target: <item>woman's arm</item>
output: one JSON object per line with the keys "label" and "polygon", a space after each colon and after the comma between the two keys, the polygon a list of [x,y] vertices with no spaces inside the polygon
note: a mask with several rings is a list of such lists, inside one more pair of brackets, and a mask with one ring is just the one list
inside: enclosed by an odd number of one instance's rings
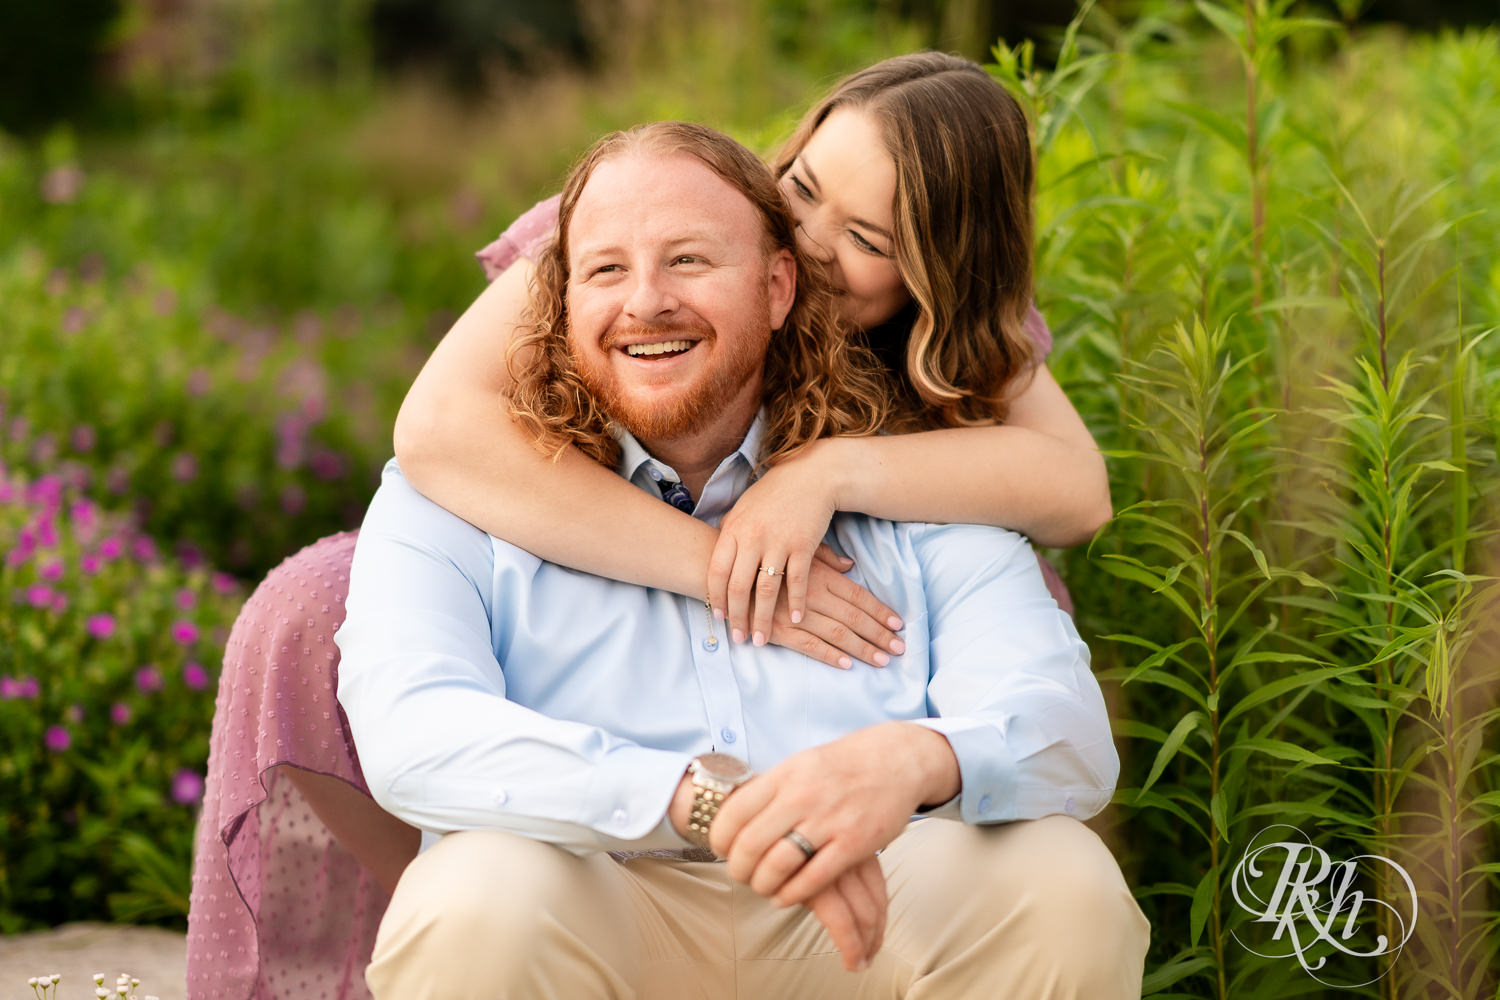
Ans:
{"label": "woman's arm", "polygon": [[[719,531],[655,498],[570,447],[555,461],[537,451],[523,428],[510,418],[505,393],[511,383],[504,355],[526,306],[531,266],[524,258],[498,276],[458,321],[425,365],[403,403],[395,427],[395,451],[407,480],[424,495],[486,532],[512,542],[549,561],[611,578],[703,599],[706,571]],[[819,613],[794,623],[783,608],[766,637],[833,665],[851,666],[850,657],[877,664],[901,645],[889,629],[901,627],[892,610],[823,561],[814,566],[810,605]]]}
{"label": "woman's arm", "polygon": [[1014,529],[1044,547],[1068,547],[1088,541],[1113,514],[1105,463],[1087,427],[1044,364],[1011,404],[1005,425],[949,429],[874,438],[849,438],[819,442],[825,474],[832,475],[835,507],[890,519],[989,524]]}
{"label": "woman's arm", "polygon": [[809,563],[806,556],[838,509],[895,520],[989,524],[1018,530],[1042,546],[1071,546],[1088,540],[1112,515],[1105,463],[1083,421],[1045,366],[1039,366],[1030,382],[1012,401],[1006,424],[873,437],[825,438],[768,471],[721,521],[721,535],[710,565],[709,592],[724,595],[732,628],[763,635],[779,596],[780,579],[757,572],[760,565],[786,566],[786,603],[795,622],[803,609]]}
{"label": "woman's arm", "polygon": [[570,447],[555,462],[536,450],[525,431],[510,418],[505,394],[511,383],[504,355],[526,305],[531,266],[524,258],[496,278],[459,320],[433,353],[404,400],[395,425],[394,446],[404,474],[417,490],[486,532],[510,540],[547,560],[611,578],[701,598],[704,572],[718,533],[713,528],[652,497]]}

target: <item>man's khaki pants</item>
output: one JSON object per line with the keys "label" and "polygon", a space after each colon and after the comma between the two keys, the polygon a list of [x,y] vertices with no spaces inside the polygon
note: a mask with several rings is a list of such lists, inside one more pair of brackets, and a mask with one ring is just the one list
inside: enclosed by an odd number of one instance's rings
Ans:
{"label": "man's khaki pants", "polygon": [[1095,834],[1071,817],[1051,817],[979,828],[944,819],[917,820],[880,855],[891,897],[885,945],[865,972],[849,973],[820,923],[801,905],[782,910],[728,877],[724,864],[641,857],[620,862],[605,854],[580,857],[540,842],[494,830],[449,834],[406,869],[381,926],[367,978],[377,1000],[540,998],[636,998],[640,1000],[794,1000],[798,998],[976,998],[1006,1000],[1139,998],[1149,927],[1111,854]]}

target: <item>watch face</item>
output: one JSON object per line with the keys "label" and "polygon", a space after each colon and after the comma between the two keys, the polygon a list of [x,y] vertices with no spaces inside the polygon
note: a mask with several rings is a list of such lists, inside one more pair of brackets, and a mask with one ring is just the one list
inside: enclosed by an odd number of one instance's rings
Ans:
{"label": "watch face", "polygon": [[739,782],[751,776],[751,769],[746,762],[727,754],[715,752],[701,755],[696,760],[700,769],[706,775],[717,780],[727,782]]}

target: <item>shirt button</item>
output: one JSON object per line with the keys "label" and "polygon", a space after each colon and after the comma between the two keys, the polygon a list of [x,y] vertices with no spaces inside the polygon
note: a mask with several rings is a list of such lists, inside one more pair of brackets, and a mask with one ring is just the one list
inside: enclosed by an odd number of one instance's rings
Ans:
{"label": "shirt button", "polygon": [[648,470],[648,475],[653,481],[658,482],[662,481],[663,475],[659,470],[654,467],[650,467]]}
{"label": "shirt button", "polygon": [[611,820],[617,826],[623,826],[627,820],[627,813],[622,809],[617,809],[612,813]]}
{"label": "shirt button", "polygon": [[986,814],[990,811],[992,800],[989,795],[983,795],[978,804],[978,809],[981,814]]}
{"label": "shirt button", "polygon": [[726,727],[721,729],[720,736],[726,744],[733,744],[737,739],[737,733],[731,728]]}
{"label": "shirt button", "polygon": [[719,645],[719,641],[715,636],[711,636],[704,639],[702,643],[703,648],[709,652],[715,652]]}
{"label": "shirt button", "polygon": [[508,795],[506,791],[502,789],[496,791],[493,797],[493,801],[496,806],[503,806],[508,800]]}
{"label": "shirt button", "polygon": [[1076,804],[1074,799],[1072,796],[1068,796],[1064,805],[1065,812],[1071,815],[1075,813],[1076,809]]}

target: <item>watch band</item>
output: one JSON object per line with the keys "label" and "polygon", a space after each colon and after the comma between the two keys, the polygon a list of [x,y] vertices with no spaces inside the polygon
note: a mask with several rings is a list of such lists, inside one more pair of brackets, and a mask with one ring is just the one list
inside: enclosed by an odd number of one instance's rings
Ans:
{"label": "watch band", "polygon": [[709,836],[712,825],[728,795],[752,776],[749,767],[741,761],[723,754],[709,754],[695,759],[688,765],[694,786],[694,796],[685,837],[691,843],[701,848],[710,849]]}

